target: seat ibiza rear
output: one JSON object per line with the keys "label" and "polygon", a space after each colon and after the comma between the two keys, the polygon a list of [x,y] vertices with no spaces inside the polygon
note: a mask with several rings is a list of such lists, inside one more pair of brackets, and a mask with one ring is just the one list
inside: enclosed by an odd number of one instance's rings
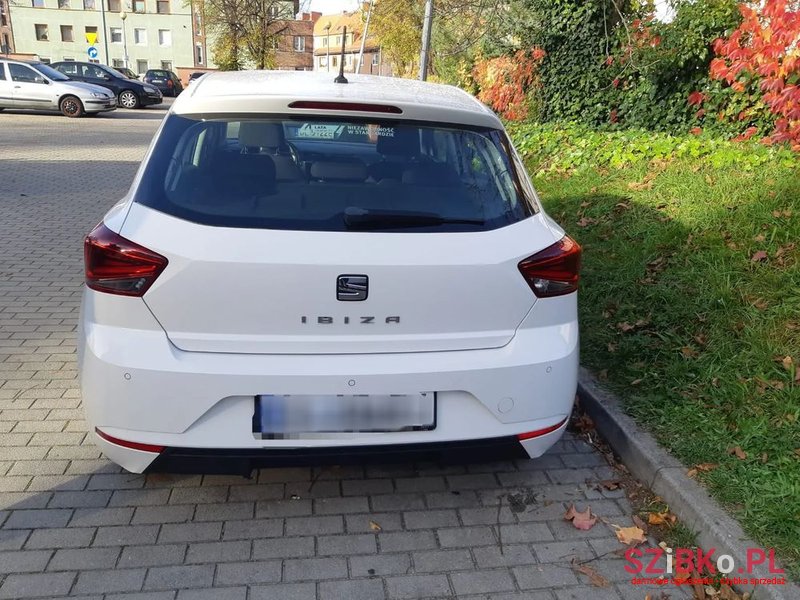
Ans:
{"label": "seat ibiza rear", "polygon": [[578,365],[577,287],[580,249],[542,209],[530,181],[497,116],[469,95],[453,87],[403,80],[353,76],[347,85],[306,73],[250,72],[208,74],[177,99],[156,136],[127,195],[85,239],[86,286],[81,313],[79,353],[83,401],[93,436],[108,457],[130,471],[158,470],[248,473],[252,468],[295,462],[349,461],[395,455],[412,457],[539,456],[562,436],[574,401]]}

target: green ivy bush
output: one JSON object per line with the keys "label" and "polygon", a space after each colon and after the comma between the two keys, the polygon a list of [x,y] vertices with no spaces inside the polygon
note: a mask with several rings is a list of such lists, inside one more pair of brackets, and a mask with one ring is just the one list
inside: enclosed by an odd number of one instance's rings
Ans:
{"label": "green ivy bush", "polygon": [[507,127],[516,147],[526,164],[532,168],[534,176],[569,172],[592,168],[620,169],[656,161],[670,161],[678,159],[691,159],[697,161],[698,166],[709,165],[715,168],[735,167],[743,171],[751,171],[765,164],[800,167],[800,157],[785,147],[762,145],[755,141],[736,142],[712,135],[680,135],[636,129],[609,131],[597,131],[583,124],[571,123],[549,124],[523,123],[508,123]]}

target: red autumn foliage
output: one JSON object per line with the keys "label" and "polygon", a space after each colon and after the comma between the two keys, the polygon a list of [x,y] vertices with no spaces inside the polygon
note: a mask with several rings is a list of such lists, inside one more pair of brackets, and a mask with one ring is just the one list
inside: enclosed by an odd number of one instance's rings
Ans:
{"label": "red autumn foliage", "polygon": [[[769,139],[772,143],[788,142],[794,150],[800,151],[800,34],[800,0],[764,0],[760,3],[739,5],[744,21],[727,39],[717,39],[713,45],[717,57],[710,63],[710,74],[712,78],[726,81],[734,92],[743,93],[748,83],[757,82],[761,93],[761,98],[775,117],[775,128]],[[756,133],[751,126],[736,139],[748,139]]]}
{"label": "red autumn foliage", "polygon": [[546,54],[541,48],[533,48],[529,50],[520,50],[513,55],[480,60],[476,62],[473,72],[473,76],[480,89],[478,98],[490,106],[503,117],[510,120],[524,120],[528,115],[528,93],[536,81],[536,69]]}

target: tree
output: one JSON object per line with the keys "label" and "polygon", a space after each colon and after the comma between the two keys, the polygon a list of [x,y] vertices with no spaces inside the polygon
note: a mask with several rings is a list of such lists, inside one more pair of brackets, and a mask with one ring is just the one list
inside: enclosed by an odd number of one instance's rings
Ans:
{"label": "tree", "polygon": [[[432,76],[454,82],[453,71],[458,69],[464,61],[471,61],[478,44],[489,32],[488,22],[502,16],[497,10],[502,0],[435,0],[430,69]],[[418,71],[424,11],[424,0],[381,0],[375,3],[371,27],[380,42],[385,55],[401,75],[412,76]]]}
{"label": "tree", "polygon": [[259,69],[274,67],[274,58],[277,39],[288,26],[287,21],[293,19],[294,14],[299,10],[299,0],[201,0],[201,8],[205,21],[207,34],[214,39],[213,50],[216,63],[224,70],[237,70],[250,66]]}

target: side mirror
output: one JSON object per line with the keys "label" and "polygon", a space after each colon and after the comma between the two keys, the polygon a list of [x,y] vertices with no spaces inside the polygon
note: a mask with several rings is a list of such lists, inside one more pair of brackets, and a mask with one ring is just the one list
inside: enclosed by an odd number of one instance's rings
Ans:
{"label": "side mirror", "polygon": [[34,82],[40,84],[49,84],[49,80],[48,82],[44,77],[40,76],[35,76],[34,78]]}

